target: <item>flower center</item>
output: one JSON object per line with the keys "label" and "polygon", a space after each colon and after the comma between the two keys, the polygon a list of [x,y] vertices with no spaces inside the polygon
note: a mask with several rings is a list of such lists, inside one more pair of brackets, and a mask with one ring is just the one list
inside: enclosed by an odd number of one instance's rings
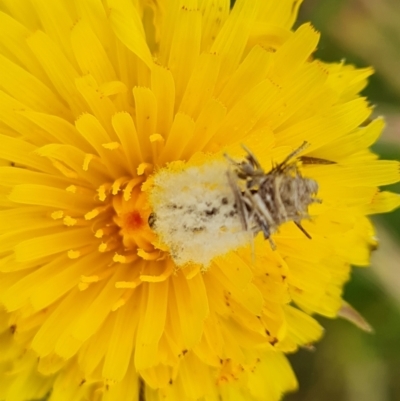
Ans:
{"label": "flower center", "polygon": [[136,230],[141,227],[143,226],[143,221],[142,217],[139,212],[136,210],[126,214],[123,216],[124,220],[124,224],[127,228],[128,232],[130,230]]}
{"label": "flower center", "polygon": [[129,200],[124,194],[120,193],[114,196],[112,201],[114,212],[113,220],[119,229],[119,233],[122,238],[122,247],[124,252],[138,251],[140,249],[146,252],[154,252],[154,247],[152,243],[155,239],[155,235],[151,230],[148,224],[148,220],[151,210],[147,202],[146,195],[141,191],[139,185],[132,190]]}
{"label": "flower center", "polygon": [[[111,270],[118,264],[129,265],[129,277],[116,283],[116,288],[124,288],[128,291],[127,298],[132,290],[145,282],[158,282],[166,280],[175,270],[175,266],[167,252],[158,245],[158,238],[149,225],[149,218],[152,212],[146,192],[142,191],[141,187],[146,178],[145,176],[136,178],[122,177],[111,183],[102,184],[97,190],[98,200],[102,203],[85,215],[86,221],[91,221],[91,228],[96,238],[100,240],[98,251],[110,255],[112,261]],[[97,281],[100,277],[94,276],[86,278],[80,288],[84,289],[88,287],[88,282]]]}

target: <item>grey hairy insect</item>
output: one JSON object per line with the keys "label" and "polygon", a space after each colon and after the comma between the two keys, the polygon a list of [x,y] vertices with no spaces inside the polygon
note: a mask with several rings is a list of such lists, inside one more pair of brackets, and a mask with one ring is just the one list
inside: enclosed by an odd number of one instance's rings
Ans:
{"label": "grey hairy insect", "polygon": [[243,146],[247,154],[245,160],[241,162],[237,162],[226,156],[232,166],[228,171],[228,180],[235,197],[235,203],[244,229],[253,233],[263,232],[265,238],[269,240],[272,248],[275,249],[275,245],[271,238],[272,234],[276,232],[283,223],[293,221],[308,238],[312,238],[301,225],[301,220],[309,218],[308,207],[313,203],[318,203],[322,201],[314,197],[318,191],[318,183],[312,179],[303,177],[294,158],[309,144],[305,141],[301,146],[288,155],[285,160],[272,168],[269,172],[265,172],[256,158],[249,149]]}

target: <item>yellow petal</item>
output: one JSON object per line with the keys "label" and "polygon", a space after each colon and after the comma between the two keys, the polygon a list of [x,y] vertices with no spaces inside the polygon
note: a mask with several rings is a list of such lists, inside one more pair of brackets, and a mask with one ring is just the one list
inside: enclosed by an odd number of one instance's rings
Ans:
{"label": "yellow petal", "polygon": [[377,193],[372,199],[371,204],[365,206],[365,214],[371,214],[391,212],[393,210],[400,207],[400,195],[392,192],[383,191]]}
{"label": "yellow petal", "polygon": [[[74,26],[71,33],[71,42],[73,51],[81,71],[83,75],[89,74],[92,75],[99,84],[110,81],[116,80],[117,78],[114,68],[102,44],[91,29],[90,25],[83,21],[78,21]],[[89,48],[91,52],[87,52]]]}
{"label": "yellow petal", "polygon": [[64,54],[46,34],[40,31],[37,31],[27,39],[28,45],[37,58],[47,75],[59,94],[68,104],[75,116],[87,110],[87,106],[83,100],[79,95],[75,86],[75,79],[79,77],[79,75],[76,69],[70,62]]}
{"label": "yellow petal", "polygon": [[176,95],[177,104],[179,104],[187,84],[198,59],[200,53],[201,37],[201,18],[200,11],[197,9],[196,2],[192,1],[193,5],[184,6],[179,8],[173,28],[173,34],[171,42],[167,64],[175,79]]}
{"label": "yellow petal", "polygon": [[128,369],[132,354],[134,343],[134,337],[137,324],[137,320],[132,315],[132,311],[134,308],[133,301],[132,299],[116,312],[117,316],[114,325],[110,340],[110,345],[105,356],[105,360],[103,370],[103,374],[105,378],[118,382],[122,381],[125,376]]}
{"label": "yellow petal", "polygon": [[217,36],[210,50],[211,53],[215,53],[222,57],[221,72],[228,77],[237,67],[240,61],[250,33],[252,25],[256,16],[258,1],[250,1],[238,0],[235,5],[235,6]]}
{"label": "yellow petal", "polygon": [[2,87],[6,91],[17,100],[29,108],[35,108],[36,110],[56,115],[69,115],[68,111],[57,96],[41,81],[5,57],[0,54],[0,83]]}
{"label": "yellow petal", "polygon": [[152,63],[152,57],[145,41],[145,36],[137,10],[129,0],[106,0],[109,8],[109,16],[111,23],[111,25],[116,35],[123,44],[136,55],[151,69]]}
{"label": "yellow petal", "polygon": [[90,244],[93,240],[93,236],[86,228],[79,229],[71,228],[70,230],[48,235],[40,236],[20,242],[15,248],[15,252],[17,260],[22,261],[26,261],[43,258],[43,257],[56,254],[65,251]]}
{"label": "yellow petal", "polygon": [[227,0],[202,0],[199,5],[200,11],[202,15],[202,38],[201,49],[206,52],[210,49],[218,33],[222,27],[229,15],[230,6],[230,2]]}

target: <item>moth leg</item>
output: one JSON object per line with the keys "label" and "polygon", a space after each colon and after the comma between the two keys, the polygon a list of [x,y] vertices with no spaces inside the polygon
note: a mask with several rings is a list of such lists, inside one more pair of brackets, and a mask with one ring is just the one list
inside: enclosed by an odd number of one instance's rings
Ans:
{"label": "moth leg", "polygon": [[308,239],[312,239],[312,238],[308,232],[303,228],[299,222],[294,221],[294,222],[296,225],[303,233]]}
{"label": "moth leg", "polygon": [[233,174],[230,169],[229,169],[227,173],[228,181],[230,185],[234,195],[235,201],[235,203],[237,207],[237,211],[242,224],[243,229],[247,231],[248,229],[248,217],[246,211],[245,206],[242,199],[242,195],[233,175]]}
{"label": "moth leg", "polygon": [[271,249],[274,251],[277,249],[275,242],[273,241],[271,237],[269,237],[268,240],[270,244]]}
{"label": "moth leg", "polygon": [[267,239],[269,242],[272,250],[275,251],[276,249],[276,245],[274,241],[272,240],[271,235],[270,229],[268,225],[263,221],[260,221],[260,226],[263,233],[264,239]]}
{"label": "moth leg", "polygon": [[243,144],[242,143],[242,148],[248,153],[247,158],[251,164],[255,167],[256,167],[257,171],[263,173],[263,170],[260,164],[257,159],[251,151]]}
{"label": "moth leg", "polygon": [[292,159],[297,155],[303,150],[310,145],[309,144],[307,141],[304,141],[301,145],[287,156],[281,164],[282,165],[284,165]]}

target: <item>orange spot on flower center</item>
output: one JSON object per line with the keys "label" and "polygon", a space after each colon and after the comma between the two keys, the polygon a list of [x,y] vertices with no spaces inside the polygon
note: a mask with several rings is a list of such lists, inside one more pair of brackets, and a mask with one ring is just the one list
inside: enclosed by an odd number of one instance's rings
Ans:
{"label": "orange spot on flower center", "polygon": [[125,226],[127,230],[134,230],[142,228],[144,222],[140,213],[136,210],[135,210],[124,215],[124,226]]}
{"label": "orange spot on flower center", "polygon": [[119,234],[121,237],[124,251],[142,249],[147,252],[155,250],[151,243],[155,236],[148,224],[148,218],[151,212],[148,204],[146,195],[138,188],[134,188],[129,199],[125,199],[122,194],[119,194],[113,198],[113,205],[115,213],[113,220],[119,228]]}

